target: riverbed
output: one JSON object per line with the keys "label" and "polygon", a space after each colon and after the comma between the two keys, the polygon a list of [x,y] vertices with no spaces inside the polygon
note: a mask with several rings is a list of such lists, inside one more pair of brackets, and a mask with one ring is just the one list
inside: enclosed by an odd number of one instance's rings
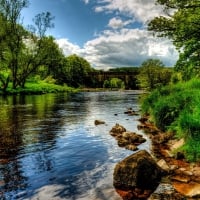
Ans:
{"label": "riverbed", "polygon": [[[123,113],[130,107],[135,111],[139,112],[139,99],[142,93],[141,91],[115,91],[113,92],[84,92],[73,94],[54,94],[0,97],[0,199],[11,200],[19,199],[36,200],[58,200],[62,199],[69,200],[116,200],[121,199],[115,191],[112,184],[112,175],[115,164],[134,152],[118,147],[116,140],[108,133],[116,123],[123,125],[127,130],[143,134],[143,132],[137,129],[139,115],[129,116]],[[140,145],[138,149],[145,149],[149,152],[150,141],[146,135],[143,136],[148,140],[144,144]],[[95,127],[94,120],[101,120],[107,123]]]}

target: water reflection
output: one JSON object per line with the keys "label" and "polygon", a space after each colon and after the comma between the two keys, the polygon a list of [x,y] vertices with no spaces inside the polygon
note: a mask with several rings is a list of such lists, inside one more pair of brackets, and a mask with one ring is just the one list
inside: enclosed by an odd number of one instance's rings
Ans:
{"label": "water reflection", "polygon": [[[111,171],[115,163],[127,155],[133,153],[126,150],[122,150],[117,146],[116,142],[108,133],[112,126],[116,123],[121,123],[130,130],[137,127],[137,121],[132,117],[124,116],[123,112],[127,106],[137,110],[138,106],[137,102],[138,94],[134,93],[119,92],[107,93],[101,93],[81,93],[68,95],[64,94],[51,94],[43,95],[19,96],[0,98],[0,192],[0,199],[29,199],[33,196],[37,195],[38,190],[49,185],[55,185],[60,187],[52,189],[51,198],[54,196],[66,199],[79,199],[84,193],[87,197],[89,191],[97,188],[100,180],[105,179]],[[106,121],[106,125],[94,127],[94,119],[101,119]],[[112,180],[109,180],[109,184],[112,185]],[[47,199],[45,197],[40,199]]]}

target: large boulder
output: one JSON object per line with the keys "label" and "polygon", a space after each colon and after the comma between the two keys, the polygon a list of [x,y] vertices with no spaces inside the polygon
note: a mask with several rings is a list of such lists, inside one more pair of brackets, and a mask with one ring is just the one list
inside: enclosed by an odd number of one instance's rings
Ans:
{"label": "large boulder", "polygon": [[[114,186],[117,190],[124,200],[133,199],[144,199],[148,197],[156,188],[159,184],[162,176],[164,172],[156,163],[155,161],[147,151],[143,150],[131,155],[123,160],[116,165],[114,171],[114,180],[113,182]],[[127,194],[124,196],[120,194],[122,194]]]}

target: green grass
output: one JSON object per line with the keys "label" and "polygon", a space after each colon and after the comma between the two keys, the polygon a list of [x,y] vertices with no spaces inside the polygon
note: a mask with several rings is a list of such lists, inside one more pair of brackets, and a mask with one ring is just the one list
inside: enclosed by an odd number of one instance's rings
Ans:
{"label": "green grass", "polygon": [[77,90],[71,87],[58,85],[51,83],[47,83],[43,81],[38,81],[40,82],[28,82],[26,83],[24,88],[21,88],[19,87],[15,89],[12,89],[11,84],[9,86],[6,92],[8,93],[6,94],[41,94],[50,93],[67,92],[73,92],[77,91]]}
{"label": "green grass", "polygon": [[186,142],[182,149],[184,152],[188,160],[193,161],[200,160],[200,98],[200,79],[193,79],[188,82],[183,82],[173,85],[169,85],[160,89],[155,90],[143,99],[142,105],[142,109],[143,113],[147,113],[151,115],[151,119],[162,131],[173,131],[176,137],[184,138]]}

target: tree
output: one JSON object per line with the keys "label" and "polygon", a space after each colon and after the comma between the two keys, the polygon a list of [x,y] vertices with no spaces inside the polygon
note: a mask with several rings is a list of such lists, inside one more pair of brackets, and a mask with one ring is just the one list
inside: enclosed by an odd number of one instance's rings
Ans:
{"label": "tree", "polygon": [[116,88],[121,89],[119,88],[124,89],[125,88],[125,84],[124,83],[121,79],[117,78],[112,78],[109,80],[105,80],[103,86],[105,88],[112,88],[110,89]]}
{"label": "tree", "polygon": [[[185,79],[189,79],[192,75],[200,74],[199,66],[200,68],[200,41],[199,43],[200,35],[200,4],[199,0],[157,0],[157,4],[163,5],[166,15],[154,18],[149,24],[148,27],[149,30],[154,32],[157,36],[162,37],[167,37],[173,41],[173,43],[179,51],[180,54],[178,62],[176,64],[175,69],[182,72]],[[192,73],[188,74],[189,73],[192,69]]]}
{"label": "tree", "polygon": [[6,35],[3,35],[0,41],[4,38],[5,45],[5,49],[4,49],[7,54],[9,54],[9,58],[7,61],[8,68],[11,70],[13,83],[13,88],[16,88],[17,84],[17,75],[19,60],[19,56],[20,52],[23,47],[23,36],[24,36],[26,32],[20,24],[21,17],[21,13],[22,9],[28,6],[28,1],[26,0],[0,0],[0,12],[2,16],[5,21],[3,24],[3,28]]}
{"label": "tree", "polygon": [[145,61],[141,65],[139,74],[137,77],[139,84],[141,88],[146,88],[150,90],[154,89],[159,86],[168,84],[170,82],[171,76],[171,70],[164,67],[164,65],[160,60],[156,59],[149,59]]}
{"label": "tree", "polygon": [[78,87],[82,85],[85,85],[84,81],[86,76],[89,74],[87,73],[93,70],[90,65],[88,61],[83,58],[76,55],[71,55],[66,58],[65,65],[64,73],[66,77],[66,81],[69,85],[74,87]]}
{"label": "tree", "polygon": [[6,42],[6,36],[7,38],[6,29],[6,24],[7,22],[4,16],[0,13],[0,25],[1,29],[0,30],[0,89],[4,91],[2,92],[5,92],[8,86],[9,80],[9,70],[7,65],[8,57]]}
{"label": "tree", "polygon": [[45,13],[37,14],[34,20],[36,26],[32,28],[33,32],[31,34],[30,32],[26,35],[26,39],[27,40],[23,39],[24,44],[24,48],[23,48],[19,57],[21,57],[19,65],[21,66],[16,75],[18,81],[16,85],[21,85],[19,86],[24,87],[27,78],[32,74],[36,72],[38,68],[42,65],[48,65],[49,69],[53,67],[51,66],[50,66],[54,61],[54,65],[56,60],[52,55],[52,53],[56,53],[56,57],[58,52],[61,54],[61,52],[59,52],[58,47],[55,42],[54,42],[52,37],[46,37],[45,34],[47,29],[52,27],[54,26],[52,22],[53,18],[49,12]]}
{"label": "tree", "polygon": [[28,6],[29,2],[28,0],[0,0],[0,23],[1,27],[0,36],[0,47],[2,47],[0,51],[0,60],[2,64],[3,59],[5,60],[4,65],[4,69],[6,66],[6,71],[11,73],[6,77],[8,73],[4,73],[4,76],[0,75],[0,80],[4,86],[8,85],[9,76],[12,81],[12,86],[14,89],[18,86],[24,87],[25,82],[28,77],[37,70],[40,65],[44,64],[49,57],[47,54],[51,51],[47,51],[48,47],[47,42],[44,40],[47,29],[53,27],[53,23],[52,22],[53,18],[49,12],[36,15],[34,21],[36,26],[31,30],[35,30],[32,33],[24,28],[22,25],[21,13],[22,9]]}

